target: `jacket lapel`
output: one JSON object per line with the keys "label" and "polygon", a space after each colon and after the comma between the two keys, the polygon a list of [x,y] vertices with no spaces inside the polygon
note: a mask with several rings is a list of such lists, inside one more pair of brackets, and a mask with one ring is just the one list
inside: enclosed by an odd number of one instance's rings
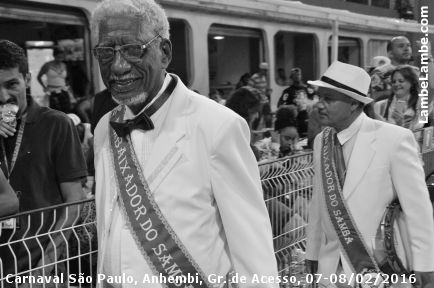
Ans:
{"label": "jacket lapel", "polygon": [[[181,144],[186,132],[186,120],[185,109],[188,90],[182,83],[178,77],[178,83],[170,97],[172,97],[168,111],[165,119],[151,151],[148,161],[145,166],[144,171],[145,177],[152,192],[154,192],[173,167],[183,155],[182,147]],[[173,78],[178,76],[172,75]]]}
{"label": "jacket lapel", "polygon": [[357,137],[353,150],[351,154],[344,185],[343,190],[344,197],[347,198],[353,193],[369,168],[371,162],[376,151],[372,145],[375,139],[375,123],[371,118],[366,117],[363,122]]}

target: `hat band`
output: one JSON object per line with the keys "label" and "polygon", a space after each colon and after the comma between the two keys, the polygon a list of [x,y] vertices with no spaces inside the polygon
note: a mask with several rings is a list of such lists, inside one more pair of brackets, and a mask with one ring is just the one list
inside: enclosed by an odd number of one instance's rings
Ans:
{"label": "hat band", "polygon": [[367,97],[367,95],[357,90],[339,82],[332,79],[326,76],[323,76],[319,79],[322,81],[329,84],[334,86],[338,88],[344,89],[355,93],[364,97]]}

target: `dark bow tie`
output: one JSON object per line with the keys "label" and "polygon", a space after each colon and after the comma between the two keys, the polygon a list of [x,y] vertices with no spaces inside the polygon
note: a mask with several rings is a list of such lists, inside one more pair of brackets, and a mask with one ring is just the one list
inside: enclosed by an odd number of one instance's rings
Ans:
{"label": "dark bow tie", "polygon": [[167,100],[174,90],[177,84],[177,78],[172,77],[167,87],[163,92],[161,96],[156,99],[149,107],[145,108],[143,112],[133,119],[124,121],[110,121],[110,124],[116,133],[120,137],[124,137],[128,134],[135,129],[141,129],[146,131],[154,129],[154,124],[150,118]]}
{"label": "dark bow tie", "polygon": [[136,129],[140,129],[145,131],[154,129],[154,125],[150,117],[143,112],[139,115],[133,119],[128,120],[119,122],[111,121],[110,120],[110,125],[112,126],[116,133],[119,137],[124,137],[128,134],[133,130]]}

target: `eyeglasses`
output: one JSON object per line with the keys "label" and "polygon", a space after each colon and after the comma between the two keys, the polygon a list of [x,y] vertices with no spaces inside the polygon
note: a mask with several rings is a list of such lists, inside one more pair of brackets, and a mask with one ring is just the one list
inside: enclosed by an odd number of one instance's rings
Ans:
{"label": "eyeglasses", "polygon": [[100,46],[93,49],[93,54],[99,61],[103,63],[107,63],[113,61],[116,50],[127,60],[132,61],[136,61],[140,59],[153,41],[154,41],[161,36],[157,35],[151,39],[151,40],[144,44],[127,44],[116,47],[118,48]]}

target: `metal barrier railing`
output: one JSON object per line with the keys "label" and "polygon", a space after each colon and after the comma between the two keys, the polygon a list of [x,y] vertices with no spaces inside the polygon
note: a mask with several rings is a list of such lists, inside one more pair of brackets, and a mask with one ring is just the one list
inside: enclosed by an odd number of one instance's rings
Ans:
{"label": "metal barrier railing", "polygon": [[[12,216],[0,218],[0,288],[25,287],[95,287],[97,251],[97,243],[94,199],[59,205],[18,214]],[[267,162],[259,165],[264,193],[264,198],[272,224],[275,253],[281,275],[296,275],[302,273],[303,254],[305,243],[305,227],[307,222],[308,204],[311,194],[313,170],[312,165],[312,153],[306,153]],[[29,277],[42,275],[46,277],[44,283],[22,284],[23,280],[27,282],[32,281]]]}
{"label": "metal barrier railing", "polygon": [[[95,217],[95,205],[93,199],[59,205],[18,214],[10,218],[0,218],[0,288],[18,287],[22,288],[29,287],[94,287],[92,279],[95,275],[97,248]],[[43,279],[42,283],[38,283],[38,279]]]}
{"label": "metal barrier railing", "polygon": [[300,276],[304,273],[304,253],[306,241],[305,229],[308,221],[308,208],[311,197],[313,174],[313,153],[309,152],[267,162],[259,166],[265,202],[268,209],[273,231],[273,238],[275,253],[278,264],[279,273],[283,276],[287,275]]}

